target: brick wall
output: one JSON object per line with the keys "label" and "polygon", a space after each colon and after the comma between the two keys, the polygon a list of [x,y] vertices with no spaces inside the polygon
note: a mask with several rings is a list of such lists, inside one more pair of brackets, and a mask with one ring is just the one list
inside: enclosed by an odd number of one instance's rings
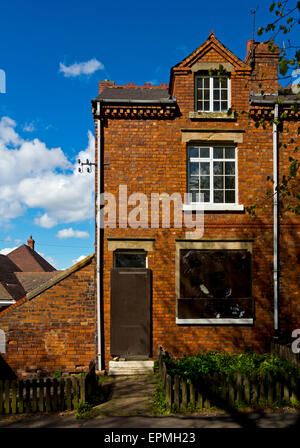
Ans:
{"label": "brick wall", "polygon": [[4,330],[6,335],[6,353],[1,355],[3,359],[18,377],[31,376],[36,373],[50,374],[56,371],[69,372],[79,372],[86,371],[91,360],[95,360],[96,354],[96,337],[95,278],[94,259],[90,259],[88,263],[40,294],[30,299],[22,299],[14,305],[0,313],[0,329]]}
{"label": "brick wall", "polygon": [[[181,128],[243,130],[243,142],[238,145],[238,168],[239,202],[245,206],[252,204],[255,198],[263,195],[268,187],[266,176],[272,176],[272,127],[268,126],[266,130],[255,127],[255,122],[248,118],[251,83],[251,71],[240,70],[231,74],[232,106],[240,114],[236,120],[191,120],[188,113],[194,110],[194,74],[188,69],[174,70],[171,85],[181,113],[173,120],[116,118],[103,120],[103,138],[102,142],[103,160],[110,165],[104,167],[104,191],[117,195],[119,184],[128,185],[128,196],[133,192],[144,192],[150,200],[151,192],[186,193],[186,144],[181,142]],[[255,320],[253,326],[219,326],[176,325],[175,264],[176,239],[185,238],[185,229],[151,229],[149,224],[149,229],[105,229],[103,244],[104,267],[103,278],[104,339],[106,367],[110,358],[110,270],[113,266],[113,253],[108,250],[107,238],[154,238],[154,250],[148,253],[148,266],[153,272],[152,323],[152,356],[156,357],[160,345],[174,356],[196,353],[201,349],[223,349],[233,352],[239,352],[249,348],[259,351],[267,350],[273,333],[273,229],[272,200],[254,218],[245,213],[218,212],[205,214],[205,231],[202,239],[253,239],[253,296],[255,300]],[[296,287],[299,281],[298,249],[294,237],[299,230],[299,221],[292,216],[288,216],[283,219],[281,230],[283,234],[281,259],[283,280],[281,287],[284,305],[280,323],[289,331],[291,326],[299,325],[299,294]],[[225,60],[218,52],[212,51],[205,54],[202,60],[221,63]],[[281,155],[281,176],[287,168],[288,153]],[[291,316],[291,324],[286,324],[286,309]],[[291,265],[295,272],[289,275]],[[274,80],[273,89],[278,85]]]}

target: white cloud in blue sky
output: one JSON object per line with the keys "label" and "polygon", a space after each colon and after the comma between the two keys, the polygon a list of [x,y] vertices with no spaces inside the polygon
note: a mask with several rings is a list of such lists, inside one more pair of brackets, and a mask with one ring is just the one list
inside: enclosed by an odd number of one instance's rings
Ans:
{"label": "white cloud in blue sky", "polygon": [[69,228],[67,228],[59,230],[56,236],[61,239],[70,238],[88,238],[89,236],[88,232],[85,231],[75,230],[71,227]]}
{"label": "white cloud in blue sky", "polygon": [[23,131],[26,132],[34,132],[36,130],[35,127],[34,123],[32,122],[30,123],[26,123],[23,128]]}
{"label": "white cloud in blue sky", "polygon": [[46,213],[43,214],[43,215],[34,219],[34,223],[41,227],[49,229],[53,227],[57,224],[57,220],[55,218],[51,217]]}
{"label": "white cloud in blue sky", "polygon": [[94,73],[99,70],[103,70],[104,69],[104,65],[99,61],[94,58],[86,62],[77,63],[77,62],[68,66],[60,62],[59,67],[59,71],[63,73],[65,77],[76,77],[82,75],[90,75]]}
{"label": "white cloud in blue sky", "polygon": [[75,264],[81,261],[86,258],[86,255],[81,255],[77,258],[72,260],[72,264]]}
{"label": "white cloud in blue sky", "polygon": [[[34,223],[44,228],[51,228],[58,224],[84,221],[92,217],[93,210],[92,203],[92,196],[94,185],[94,176],[87,173],[79,174],[76,162],[72,164],[65,155],[61,148],[49,148],[38,139],[24,140],[16,131],[16,122],[8,117],[3,117],[0,122],[0,220],[2,224],[22,215],[29,209],[33,209],[35,215]],[[88,147],[77,155],[76,160],[80,158],[94,160],[94,136],[89,130],[88,135]]]}
{"label": "white cloud in blue sky", "polygon": [[8,254],[17,248],[19,246],[14,246],[16,247],[6,248],[2,248],[4,249],[0,250],[0,254],[2,255],[6,255]]}

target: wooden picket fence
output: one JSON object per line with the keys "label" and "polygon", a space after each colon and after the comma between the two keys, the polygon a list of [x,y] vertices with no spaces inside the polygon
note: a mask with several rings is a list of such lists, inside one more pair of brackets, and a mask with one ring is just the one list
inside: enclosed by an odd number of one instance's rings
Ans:
{"label": "wooden picket fence", "polygon": [[21,380],[0,380],[0,414],[14,414],[71,410],[76,409],[79,402],[89,402],[97,383],[94,366],[92,363],[88,374],[84,376],[72,376],[57,378],[48,378]]}
{"label": "wooden picket fence", "polygon": [[166,402],[168,409],[181,410],[200,408],[208,409],[212,407],[227,409],[237,406],[244,405],[253,407],[262,406],[271,406],[275,404],[287,404],[300,402],[300,383],[286,375],[283,377],[273,377],[269,374],[258,377],[257,374],[251,375],[245,375],[240,372],[234,373],[230,376],[216,372],[212,375],[208,375],[196,385],[181,378],[177,375],[171,375],[167,372],[167,368],[162,355],[159,356],[159,368],[166,395]]}

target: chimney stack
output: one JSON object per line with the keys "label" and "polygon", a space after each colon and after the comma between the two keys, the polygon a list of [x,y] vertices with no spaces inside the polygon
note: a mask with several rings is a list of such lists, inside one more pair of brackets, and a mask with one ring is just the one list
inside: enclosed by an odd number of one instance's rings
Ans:
{"label": "chimney stack", "polygon": [[28,246],[33,250],[34,250],[34,246],[35,242],[32,238],[32,236],[30,236],[30,237],[27,241]]}
{"label": "chimney stack", "polygon": [[245,60],[246,63],[247,59],[250,59],[250,54],[251,46],[256,42],[253,40],[248,40],[247,43],[247,52]]}
{"label": "chimney stack", "polygon": [[269,41],[261,43],[250,39],[247,43],[247,55],[245,59],[245,63],[251,66],[252,70],[250,85],[250,89],[256,94],[260,94],[262,90],[266,94],[276,94],[278,90],[278,72],[279,50],[277,45],[272,46],[271,44],[269,49]]}
{"label": "chimney stack", "polygon": [[103,92],[106,87],[112,87],[116,84],[115,83],[114,81],[105,80],[103,81],[99,81],[99,94],[100,96],[102,92]]}

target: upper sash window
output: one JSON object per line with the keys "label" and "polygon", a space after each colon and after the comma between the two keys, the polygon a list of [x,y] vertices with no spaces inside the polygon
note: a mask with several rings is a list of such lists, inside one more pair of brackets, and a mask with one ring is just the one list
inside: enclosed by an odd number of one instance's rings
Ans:
{"label": "upper sash window", "polygon": [[230,78],[212,77],[201,75],[196,75],[195,80],[195,107],[196,111],[203,112],[225,112],[229,110],[230,104],[229,105],[230,97]]}

